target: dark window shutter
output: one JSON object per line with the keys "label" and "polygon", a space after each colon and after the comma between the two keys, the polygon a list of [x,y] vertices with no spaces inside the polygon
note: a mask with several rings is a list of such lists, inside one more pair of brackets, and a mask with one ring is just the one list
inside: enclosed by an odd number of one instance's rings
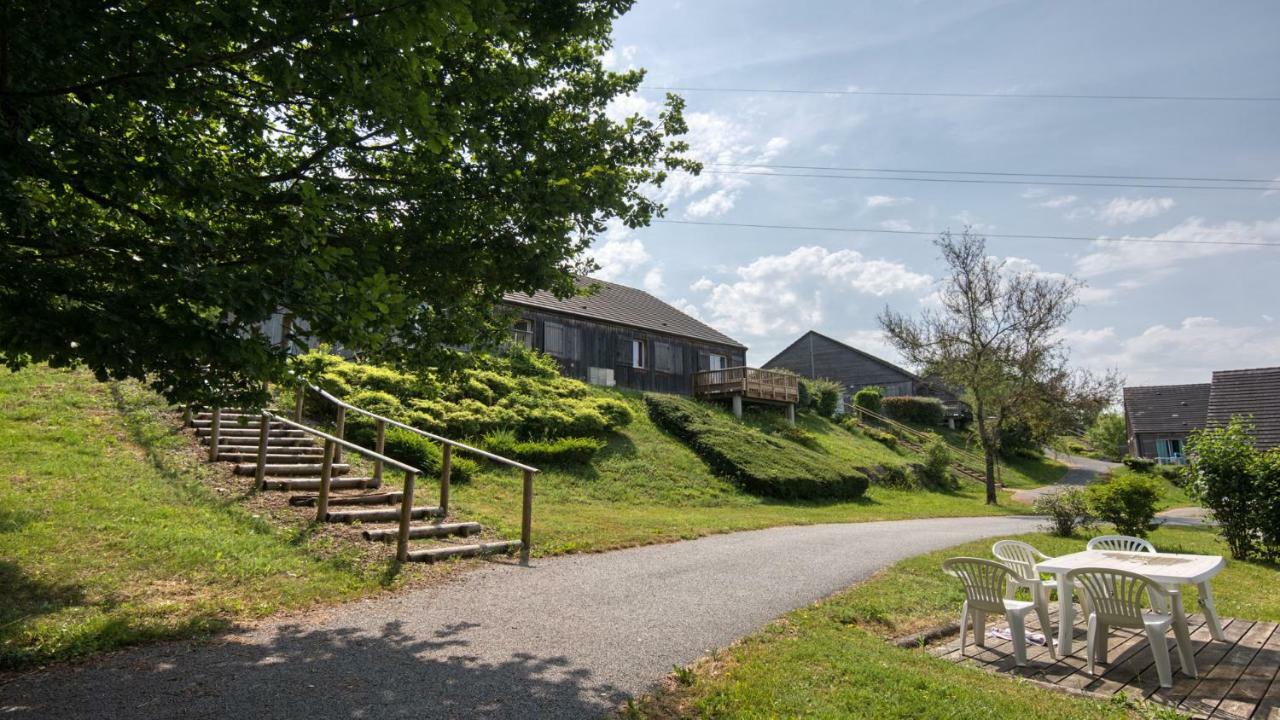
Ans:
{"label": "dark window shutter", "polygon": [[632,364],[632,340],[630,337],[618,336],[616,343],[615,364],[629,366]]}

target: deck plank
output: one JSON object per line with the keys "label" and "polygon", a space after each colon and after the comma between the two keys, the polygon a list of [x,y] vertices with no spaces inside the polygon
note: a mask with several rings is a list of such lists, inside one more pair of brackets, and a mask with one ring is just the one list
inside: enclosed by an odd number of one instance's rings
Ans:
{"label": "deck plank", "polygon": [[1274,648],[1269,652],[1264,652],[1276,636],[1276,623],[1258,622],[1251,632],[1256,636],[1264,636],[1255,652],[1234,682],[1224,693],[1212,718],[1229,718],[1235,720],[1249,720],[1260,699],[1266,692],[1277,673],[1277,665],[1273,656],[1278,652]]}
{"label": "deck plank", "polygon": [[1212,669],[1202,674],[1199,682],[1179,705],[1184,711],[1206,716],[1212,715],[1220,702],[1243,672],[1266,641],[1275,627],[1267,623],[1253,623],[1250,627]]}
{"label": "deck plank", "polygon": [[[1199,683],[1201,678],[1205,677],[1231,649],[1254,623],[1248,621],[1223,618],[1223,627],[1224,641],[1218,641],[1208,638],[1204,646],[1200,648],[1196,655],[1199,678],[1191,679],[1180,673],[1174,675],[1173,687],[1157,689],[1150,694],[1149,699],[1175,708],[1185,700]],[[1203,628],[1192,638],[1197,644],[1204,636],[1199,634],[1208,628]]]}

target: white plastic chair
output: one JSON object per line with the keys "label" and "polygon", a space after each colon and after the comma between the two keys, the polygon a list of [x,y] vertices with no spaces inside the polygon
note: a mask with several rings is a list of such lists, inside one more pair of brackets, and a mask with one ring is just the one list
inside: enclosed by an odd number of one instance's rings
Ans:
{"label": "white plastic chair", "polygon": [[1132,536],[1120,535],[1106,535],[1093,538],[1087,542],[1087,550],[1093,550],[1144,553],[1157,553],[1155,547],[1145,539]]}
{"label": "white plastic chair", "polygon": [[[1166,636],[1174,621],[1173,612],[1164,612],[1154,609],[1148,610],[1144,600],[1151,600],[1153,605],[1158,597],[1171,608],[1180,591],[1162,587],[1137,573],[1103,568],[1079,568],[1068,573],[1068,580],[1080,583],[1092,609],[1088,617],[1087,634],[1087,669],[1090,675],[1095,675],[1095,662],[1106,662],[1109,628],[1124,627],[1144,630],[1153,654],[1161,687],[1167,688],[1172,686],[1171,662]],[[1184,658],[1190,652],[1189,635],[1184,639],[1179,631],[1177,640]]]}
{"label": "white plastic chair", "polygon": [[962,607],[960,624],[961,656],[965,652],[967,636],[971,619],[977,646],[985,647],[985,620],[989,613],[1003,614],[1007,620],[1012,638],[1015,661],[1018,666],[1026,666],[1026,643],[1025,618],[1035,607],[1035,603],[1003,597],[1008,582],[1013,576],[1013,571],[1001,563],[977,558],[959,557],[946,560],[942,566],[944,571],[960,579],[965,587],[966,599]]}
{"label": "white plastic chair", "polygon": [[995,543],[992,548],[993,555],[1009,568],[1013,574],[1006,583],[1005,599],[1015,599],[1018,588],[1026,588],[1030,594],[1049,648],[1051,658],[1056,658],[1049,608],[1049,588],[1035,567],[1039,562],[1050,558],[1030,544],[1013,540],[1003,540]]}

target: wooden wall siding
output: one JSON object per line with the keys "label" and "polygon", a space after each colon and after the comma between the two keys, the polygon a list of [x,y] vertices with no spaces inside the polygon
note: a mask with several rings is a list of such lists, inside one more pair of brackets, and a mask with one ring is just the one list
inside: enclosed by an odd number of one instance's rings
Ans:
{"label": "wooden wall siding", "polygon": [[863,387],[875,385],[883,388],[886,395],[909,395],[914,393],[916,384],[915,378],[846,348],[820,335],[809,334],[765,364],[765,368],[787,368],[807,378],[828,378],[836,381],[848,389],[850,394]]}
{"label": "wooden wall siding", "polygon": [[[518,311],[521,317],[533,322],[533,348],[546,350],[546,328],[548,322],[565,327],[573,339],[571,352],[565,357],[556,357],[563,374],[586,382],[590,380],[589,367],[613,368],[616,387],[690,395],[693,391],[692,373],[709,368],[709,354],[726,355],[729,366],[745,365],[745,351],[739,348],[708,343],[656,332],[597,322],[591,320],[521,307]],[[634,339],[644,341],[647,367],[633,368],[630,342]],[[659,348],[663,345],[670,347],[671,372],[657,371]]]}

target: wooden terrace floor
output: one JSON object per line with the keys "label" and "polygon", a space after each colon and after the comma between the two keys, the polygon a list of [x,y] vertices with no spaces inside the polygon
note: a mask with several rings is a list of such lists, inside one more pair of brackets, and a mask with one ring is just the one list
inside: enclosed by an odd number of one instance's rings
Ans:
{"label": "wooden terrace floor", "polygon": [[[1168,634],[1174,686],[1160,689],[1153,659],[1144,633],[1119,628],[1111,629],[1108,662],[1097,666],[1098,676],[1090,676],[1085,669],[1085,625],[1075,625],[1073,655],[1051,661],[1046,647],[1032,644],[1028,648],[1028,666],[1015,667],[1011,643],[988,636],[985,649],[974,645],[971,637],[964,657],[960,657],[958,636],[945,645],[932,649],[934,655],[957,662],[966,662],[993,671],[1104,697],[1122,693],[1167,705],[1194,717],[1245,720],[1280,720],[1280,634],[1275,623],[1222,618],[1225,642],[1213,641],[1200,613],[1188,616],[1199,678],[1189,678],[1183,674],[1172,632]],[[1006,628],[1003,618],[988,618],[987,628]],[[1028,632],[1041,631],[1034,614],[1028,615]],[[1057,613],[1054,609],[1051,618],[1056,627]]]}

